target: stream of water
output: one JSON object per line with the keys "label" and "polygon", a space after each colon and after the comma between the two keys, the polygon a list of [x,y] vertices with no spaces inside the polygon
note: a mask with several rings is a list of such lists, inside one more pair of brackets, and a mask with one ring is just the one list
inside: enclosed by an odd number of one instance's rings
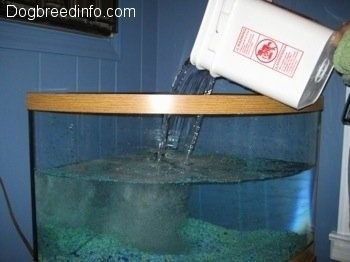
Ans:
{"label": "stream of water", "polygon": [[[158,148],[157,157],[158,162],[162,161],[166,151],[168,148],[175,150],[184,151],[184,163],[188,162],[190,156],[194,149],[200,131],[203,115],[190,116],[176,115],[164,115],[163,117],[161,129],[161,137]],[[175,77],[171,89],[172,94],[200,94],[207,95],[211,94],[214,86],[215,80],[206,70],[199,70],[193,65],[192,65],[188,58],[185,62]]]}

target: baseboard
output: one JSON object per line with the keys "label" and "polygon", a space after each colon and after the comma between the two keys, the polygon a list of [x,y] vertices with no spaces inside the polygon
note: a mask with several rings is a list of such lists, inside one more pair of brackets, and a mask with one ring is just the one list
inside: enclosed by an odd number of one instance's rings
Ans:
{"label": "baseboard", "polygon": [[331,249],[330,251],[331,255],[331,259],[338,261],[345,262],[350,262],[350,235],[345,235],[339,234],[336,232],[332,232],[329,236],[329,238],[331,242]]}

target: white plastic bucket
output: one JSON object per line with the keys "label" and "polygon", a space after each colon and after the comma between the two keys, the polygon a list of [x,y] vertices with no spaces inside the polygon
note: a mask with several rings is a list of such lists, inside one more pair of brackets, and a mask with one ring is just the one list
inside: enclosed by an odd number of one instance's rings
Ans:
{"label": "white plastic bucket", "polygon": [[299,109],[314,103],[320,95],[333,68],[332,59],[334,48],[329,41],[334,31],[315,22],[270,3],[262,0],[209,0],[196,40],[191,53],[191,62],[199,69],[208,69],[213,77],[221,76],[240,84],[257,92],[275,99],[292,107]]}

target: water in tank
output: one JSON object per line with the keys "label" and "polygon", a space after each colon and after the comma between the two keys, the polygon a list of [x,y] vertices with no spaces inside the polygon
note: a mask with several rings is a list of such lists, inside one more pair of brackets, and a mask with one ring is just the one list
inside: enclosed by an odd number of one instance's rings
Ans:
{"label": "water in tank", "polygon": [[[188,115],[148,114],[117,114],[64,112],[43,108],[37,110],[30,107],[32,155],[32,170],[34,201],[36,255],[38,261],[312,261],[314,188],[317,180],[317,157],[320,110],[269,114],[192,114]],[[210,94],[211,79],[207,77],[202,93]],[[179,77],[177,81],[186,80],[186,77]]]}

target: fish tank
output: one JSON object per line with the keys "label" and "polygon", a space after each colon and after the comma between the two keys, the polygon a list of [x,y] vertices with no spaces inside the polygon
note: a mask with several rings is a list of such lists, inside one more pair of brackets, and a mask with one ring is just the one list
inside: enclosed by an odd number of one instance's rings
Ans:
{"label": "fish tank", "polygon": [[216,94],[209,95],[157,94],[30,93],[26,96],[30,123],[34,227],[35,261],[313,261],[314,190],[316,185],[320,117],[322,108],[322,99],[312,106],[298,111],[260,95]]}

